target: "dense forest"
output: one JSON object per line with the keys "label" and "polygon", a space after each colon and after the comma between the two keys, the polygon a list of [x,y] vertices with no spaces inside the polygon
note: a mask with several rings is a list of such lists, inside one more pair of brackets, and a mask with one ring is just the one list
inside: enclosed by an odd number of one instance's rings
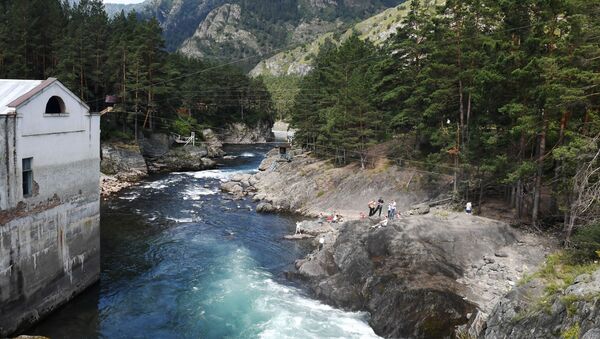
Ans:
{"label": "dense forest", "polygon": [[497,197],[514,208],[516,219],[538,228],[563,223],[567,243],[574,229],[600,220],[600,156],[599,151],[600,115],[600,67],[600,3],[586,0],[459,0],[450,0],[440,9],[423,8],[421,1],[413,0],[402,27],[381,49],[354,36],[340,46],[329,44],[322,48],[312,72],[302,80],[291,118],[294,127],[298,128],[297,140],[324,157],[330,157],[341,164],[357,160],[367,167],[374,156],[372,145],[387,143],[394,145],[386,156],[433,173],[454,175],[454,192],[461,197],[481,203],[482,199]]}
{"label": "dense forest", "polygon": [[96,112],[105,108],[105,95],[118,96],[118,102],[109,119],[114,123],[103,127],[103,137],[115,132],[116,120],[120,137],[130,135],[137,125],[139,129],[176,131],[182,133],[205,126],[220,126],[231,121],[244,121],[250,123],[272,120],[272,102],[265,87],[260,80],[251,79],[234,66],[224,66],[187,58],[174,53],[170,54],[165,51],[164,42],[158,21],[154,19],[142,20],[134,13],[116,15],[112,18],[107,17],[101,0],[83,0],[72,6],[59,0],[0,0],[0,78],[41,79],[56,77],[81,98]]}

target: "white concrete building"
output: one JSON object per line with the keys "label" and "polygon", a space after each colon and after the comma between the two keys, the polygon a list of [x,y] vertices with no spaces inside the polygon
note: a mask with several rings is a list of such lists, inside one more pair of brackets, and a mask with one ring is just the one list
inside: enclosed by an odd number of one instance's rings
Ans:
{"label": "white concrete building", "polygon": [[50,78],[44,81],[22,80],[0,80],[0,338],[25,327],[98,280],[100,259],[99,220],[100,206],[99,185],[100,139],[99,116],[89,112],[89,107],[57,80]]}

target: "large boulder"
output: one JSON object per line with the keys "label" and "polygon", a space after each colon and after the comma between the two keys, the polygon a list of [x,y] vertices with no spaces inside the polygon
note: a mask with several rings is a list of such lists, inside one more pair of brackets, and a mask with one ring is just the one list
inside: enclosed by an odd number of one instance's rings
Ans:
{"label": "large boulder", "polygon": [[103,143],[101,149],[101,172],[107,175],[112,176],[117,180],[129,182],[137,181],[148,174],[147,166],[144,157],[143,157],[137,144],[111,143]]}
{"label": "large boulder", "polygon": [[199,171],[209,169],[216,167],[216,162],[211,159],[207,158],[208,153],[205,147],[201,147],[188,145],[171,149],[157,158],[147,158],[148,166],[151,173],[160,173],[182,171]]}
{"label": "large boulder", "polygon": [[252,175],[250,174],[237,174],[233,176],[232,176],[230,180],[238,183],[244,187],[248,187],[250,186],[250,182],[249,182]]}
{"label": "large boulder", "polygon": [[[483,257],[501,249],[523,248],[515,232],[507,224],[476,217],[467,217],[460,213],[450,213],[446,216],[429,214],[420,216],[411,216],[391,221],[385,226],[372,219],[347,222],[341,225],[337,238],[325,241],[325,246],[297,263],[299,275],[308,281],[317,296],[336,306],[357,310],[365,310],[371,313],[371,324],[378,335],[395,338],[441,338],[454,336],[457,326],[466,324],[477,308],[486,309],[485,303],[494,303],[480,295],[479,290],[464,277],[480,264]],[[471,280],[483,282],[487,288],[500,294],[504,291],[494,285],[496,281],[506,283],[506,276],[516,280],[516,273],[507,269],[503,274],[482,272]],[[525,260],[543,260],[543,252],[536,248],[530,248],[524,253],[511,252],[511,258],[497,258],[506,261],[506,265],[518,264]]]}
{"label": "large boulder", "polygon": [[141,150],[144,157],[149,158],[159,158],[168,152],[172,146],[174,141],[172,137],[167,134],[163,133],[152,133],[139,140]]}
{"label": "large boulder", "polygon": [[225,155],[225,153],[222,149],[223,145],[216,134],[210,129],[206,129],[202,131],[202,135],[204,140],[204,145],[207,149],[208,157],[214,158],[219,157]]}

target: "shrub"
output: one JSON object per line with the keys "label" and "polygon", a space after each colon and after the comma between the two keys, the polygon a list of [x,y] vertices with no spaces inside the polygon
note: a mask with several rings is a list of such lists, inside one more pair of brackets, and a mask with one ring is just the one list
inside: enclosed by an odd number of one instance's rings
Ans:
{"label": "shrub", "polygon": [[567,329],[561,333],[561,337],[565,339],[578,339],[580,336],[580,327],[578,323],[575,323],[575,324]]}
{"label": "shrub", "polygon": [[600,223],[595,223],[578,230],[572,238],[572,242],[573,248],[569,250],[570,258],[572,262],[587,262],[599,259],[600,245]]}
{"label": "shrub", "polygon": [[192,133],[190,132],[197,130],[197,123],[196,119],[192,118],[188,118],[184,119],[179,119],[172,122],[171,127],[173,132],[182,136],[188,136]]}

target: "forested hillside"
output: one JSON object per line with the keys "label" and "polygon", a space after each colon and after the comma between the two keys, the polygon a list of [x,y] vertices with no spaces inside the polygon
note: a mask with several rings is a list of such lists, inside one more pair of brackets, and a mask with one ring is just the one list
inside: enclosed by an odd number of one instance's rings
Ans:
{"label": "forested hillside", "polygon": [[332,157],[340,165],[356,159],[366,166],[373,160],[372,146],[390,141],[395,147],[387,156],[398,163],[434,173],[455,175],[455,193],[479,203],[488,197],[500,198],[515,208],[517,221],[530,222],[535,228],[562,222],[567,241],[573,229],[600,219],[599,193],[600,189],[599,118],[600,54],[598,39],[600,32],[600,3],[580,0],[526,1],[451,0],[434,12],[423,8],[420,1],[414,0],[398,32],[381,49],[353,35],[340,46],[326,42],[314,62],[314,70],[302,79],[291,117],[298,141],[324,157]]}
{"label": "forested hillside", "polygon": [[[82,0],[72,7],[58,0],[1,0],[0,5],[0,78],[37,79],[56,77],[90,105],[92,111],[99,111],[105,108],[105,95],[116,95],[119,99],[115,112],[110,114],[122,125],[122,132],[131,133],[137,117],[140,128],[171,130],[189,130],[191,125],[215,126],[234,121],[254,122],[271,120],[272,103],[261,81],[248,78],[242,71],[234,67],[224,67],[166,52],[161,27],[156,19],[140,20],[135,13],[122,14],[109,19],[100,0]],[[106,127],[102,132],[111,132]]]}
{"label": "forested hillside", "polygon": [[138,13],[145,18],[155,17],[163,28],[168,50],[179,49],[186,54],[208,58],[217,59],[221,61],[249,58],[242,64],[248,71],[263,58],[290,46],[299,44],[312,40],[316,34],[343,29],[349,24],[357,20],[363,19],[402,2],[404,0],[370,0],[366,1],[318,0],[253,1],[249,0],[184,0],[178,1],[159,0],[146,3]]}
{"label": "forested hillside", "polygon": [[[322,45],[327,41],[340,44],[348,38],[354,33],[358,33],[361,39],[369,41],[377,45],[384,43],[388,38],[396,32],[397,28],[401,26],[403,20],[409,11],[409,6],[407,2],[404,2],[396,7],[390,8],[364,20],[352,25],[346,29],[342,30],[336,30],[332,29],[324,33],[312,36],[307,43],[284,50],[260,62],[252,69],[251,74],[254,76],[274,76],[278,77],[293,76],[301,76],[310,71],[317,55]],[[443,4],[445,0],[421,0],[422,5],[432,10],[437,6]]]}

